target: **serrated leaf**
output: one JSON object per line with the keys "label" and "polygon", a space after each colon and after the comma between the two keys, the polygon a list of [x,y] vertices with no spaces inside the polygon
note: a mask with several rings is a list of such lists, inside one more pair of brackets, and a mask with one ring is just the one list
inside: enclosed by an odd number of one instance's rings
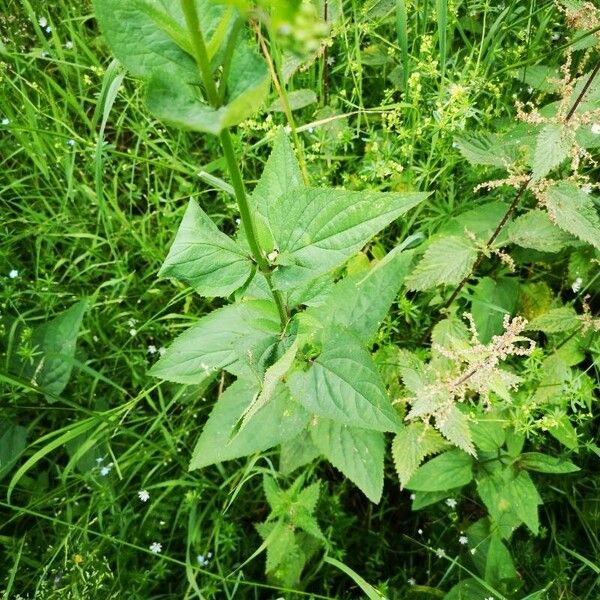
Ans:
{"label": "serrated leaf", "polygon": [[319,449],[314,445],[309,430],[305,430],[291,440],[284,440],[281,445],[281,449],[279,467],[279,471],[284,475],[289,474],[298,468],[310,462],[319,456]]}
{"label": "serrated leaf", "polygon": [[472,466],[473,460],[467,453],[457,449],[448,451],[430,460],[418,468],[406,485],[408,489],[417,491],[430,492],[443,492],[450,489],[462,487],[470,482],[473,477]]}
{"label": "serrated leaf", "polygon": [[535,181],[545,177],[551,171],[558,166],[569,156],[572,145],[567,138],[566,131],[560,124],[550,123],[543,127],[541,131],[538,135],[533,159],[532,178]]}
{"label": "serrated leaf", "polygon": [[476,454],[473,444],[470,431],[468,417],[453,404],[441,413],[435,416],[436,427],[446,439],[469,454],[475,456]]}
{"label": "serrated leaf", "polygon": [[303,188],[284,195],[279,202],[270,206],[268,218],[279,252],[278,267],[273,274],[274,284],[281,289],[289,289],[318,276],[340,265],[358,251],[378,232],[400,216],[421,202],[427,195],[419,193],[396,193],[358,192],[330,189]]}
{"label": "serrated leaf", "polygon": [[367,270],[345,278],[335,284],[325,302],[306,311],[306,318],[310,318],[321,327],[343,326],[348,328],[364,343],[372,339],[398,293],[413,259],[413,253],[396,247],[384,259],[374,264]]}
{"label": "serrated leaf", "polygon": [[187,283],[203,296],[228,296],[245,283],[252,272],[253,264],[247,254],[230,238],[219,230],[194,199],[190,201],[188,207],[167,257],[159,273],[160,277],[171,277]]}
{"label": "serrated leaf", "polygon": [[190,470],[201,468],[214,464],[266,450],[297,435],[308,423],[309,415],[292,399],[285,385],[280,385],[271,402],[258,411],[255,416],[242,431],[234,435],[235,427],[245,410],[250,404],[258,392],[257,385],[237,379],[223,394],[216,403],[197,443],[194,449],[190,465]]}
{"label": "serrated leaf", "polygon": [[564,306],[558,308],[552,309],[534,319],[527,325],[527,329],[534,331],[538,330],[547,333],[556,333],[572,331],[580,326],[581,322],[577,314],[573,308],[568,306]]}
{"label": "serrated leaf", "polygon": [[199,384],[220,369],[225,369],[238,376],[246,374],[248,378],[255,377],[255,372],[246,365],[252,354],[276,344],[280,328],[278,313],[273,302],[265,300],[251,300],[230,305],[214,311],[204,317],[174,340],[165,353],[148,373],[152,376],[182,384]]}
{"label": "serrated leaf", "polygon": [[408,425],[401,430],[395,437],[392,444],[392,454],[395,466],[400,482],[400,487],[403,488],[418,468],[423,460],[428,456],[444,449],[448,446],[439,433],[430,427],[426,428],[424,424],[420,422],[416,422]]}
{"label": "serrated leaf", "polygon": [[47,401],[51,403],[55,401],[54,397],[64,390],[70,378],[73,366],[73,360],[75,356],[77,339],[82,320],[88,306],[87,300],[82,300],[61,313],[53,319],[34,329],[31,341],[32,346],[36,348],[38,352],[33,361],[24,365],[23,376],[33,384],[48,392]]}
{"label": "serrated leaf", "polygon": [[524,84],[543,92],[555,92],[558,88],[556,81],[560,80],[561,76],[558,68],[544,65],[531,65],[518,70],[518,78],[522,80]]}
{"label": "serrated leaf", "polygon": [[517,279],[505,278],[493,279],[489,277],[484,277],[478,281],[474,287],[471,302],[471,312],[477,329],[479,340],[486,345],[494,335],[499,335],[504,331],[503,320],[505,315],[511,315],[515,310],[518,298],[519,285]]}
{"label": "serrated leaf", "polygon": [[340,424],[329,419],[320,418],[312,431],[312,440],[329,462],[359,487],[364,494],[374,503],[379,503],[383,488],[384,464],[384,437],[382,433]]}
{"label": "serrated leaf", "polygon": [[506,421],[493,414],[487,414],[480,417],[470,424],[470,429],[474,444],[483,452],[497,452],[503,445],[506,438],[504,428],[506,425]]}
{"label": "serrated leaf", "polygon": [[507,226],[508,241],[525,248],[529,248],[543,252],[549,252],[553,253],[558,252],[574,240],[571,236],[563,231],[552,222],[545,211],[534,209],[519,217]]}
{"label": "serrated leaf", "polygon": [[545,473],[558,474],[573,473],[581,469],[568,460],[555,457],[536,452],[528,452],[522,454],[519,458],[519,463],[521,467],[530,470]]}
{"label": "serrated leaf", "polygon": [[383,384],[370,355],[353,335],[342,329],[325,340],[322,352],[306,372],[294,372],[289,379],[289,386],[295,398],[310,412],[320,416],[332,419],[343,424],[381,431],[394,431],[400,426],[400,419],[387,397]]}
{"label": "serrated leaf", "polygon": [[600,249],[600,218],[591,195],[585,193],[573,183],[563,181],[550,187],[546,194],[546,207],[551,218],[560,228]]}
{"label": "serrated leaf", "polygon": [[496,134],[485,132],[475,132],[461,135],[455,139],[455,143],[461,153],[471,164],[478,165],[487,165],[506,168],[516,161],[517,155],[512,145],[503,143],[502,137]]}
{"label": "serrated leaf", "polygon": [[278,512],[280,504],[284,495],[280,490],[277,484],[273,478],[267,475],[263,475],[263,490],[268,503],[270,507],[273,512]]}
{"label": "serrated leaf", "polygon": [[477,250],[471,241],[467,239],[453,236],[448,236],[434,241],[430,244],[421,260],[406,281],[407,287],[412,290],[423,291],[439,285],[454,285],[470,274],[478,255]]}
{"label": "serrated leaf", "polygon": [[[455,216],[442,224],[439,231],[440,234],[465,238],[465,231],[472,235],[481,242],[486,242],[497,227],[499,223],[505,215],[508,209],[508,204],[498,201],[489,201],[482,204]],[[496,240],[495,244],[501,244],[504,240],[504,230],[502,230]]]}
{"label": "serrated leaf", "polygon": [[304,186],[300,169],[292,146],[289,139],[281,127],[275,135],[273,148],[263,170],[262,174],[251,195],[251,200],[259,213],[266,219],[268,215],[270,206],[278,202],[282,196]]}

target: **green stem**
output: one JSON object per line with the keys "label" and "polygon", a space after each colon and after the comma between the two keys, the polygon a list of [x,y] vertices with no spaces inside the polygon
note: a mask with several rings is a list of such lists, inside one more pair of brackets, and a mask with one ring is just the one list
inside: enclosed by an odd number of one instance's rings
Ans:
{"label": "green stem", "polygon": [[[242,223],[250,249],[258,267],[265,277],[267,281],[277,307],[282,326],[287,325],[288,317],[281,293],[273,287],[269,262],[266,258],[260,246],[257,233],[241,173],[239,168],[229,130],[225,128],[219,135],[239,210]],[[206,46],[199,22],[194,0],[180,0],[188,29],[190,34],[196,60],[204,85],[209,102],[213,107],[218,108],[220,102],[217,88],[213,78]]]}

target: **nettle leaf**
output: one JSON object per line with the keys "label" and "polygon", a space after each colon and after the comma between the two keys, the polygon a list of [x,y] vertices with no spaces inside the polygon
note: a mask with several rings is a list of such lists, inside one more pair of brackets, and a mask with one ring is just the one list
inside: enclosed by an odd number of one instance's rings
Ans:
{"label": "nettle leaf", "polygon": [[572,183],[564,181],[550,187],[546,194],[546,207],[551,219],[562,229],[600,249],[600,218],[591,195],[587,194]]}
{"label": "nettle leaf", "polygon": [[298,468],[307,464],[319,456],[320,452],[318,448],[313,443],[310,431],[306,429],[297,436],[290,440],[285,440],[281,445],[281,449],[279,467],[279,471],[285,475],[289,474]]}
{"label": "nettle leaf", "polygon": [[568,460],[555,457],[536,452],[528,452],[521,455],[518,460],[521,467],[530,470],[544,473],[559,474],[571,473],[581,470],[575,464]]}
{"label": "nettle leaf", "polygon": [[506,437],[505,431],[506,421],[492,414],[485,414],[470,424],[470,428],[474,443],[478,448],[484,452],[497,452],[504,444]]}
{"label": "nettle leaf", "polygon": [[468,416],[452,404],[440,415],[436,416],[436,426],[443,436],[455,445],[474,457],[476,454],[470,430]]}
{"label": "nettle leaf", "polygon": [[199,384],[218,370],[225,369],[238,376],[254,377],[256,373],[247,363],[258,364],[256,353],[266,351],[277,343],[280,326],[277,310],[273,302],[265,300],[250,300],[218,309],[207,315],[175,339],[166,352],[152,368],[148,374],[158,378],[182,384]]}
{"label": "nettle leaf", "polygon": [[[461,237],[465,237],[465,231],[472,235],[478,240],[482,242],[487,242],[491,235],[507,212],[508,206],[505,202],[495,201],[490,201],[476,207],[454,216],[440,227],[439,234]],[[500,244],[504,242],[503,230],[496,239],[496,244]]]}
{"label": "nettle leaf", "polygon": [[312,438],[315,445],[330,463],[339,470],[355,484],[373,503],[378,503],[381,498],[384,476],[384,455],[385,445],[383,433],[340,424],[329,419],[319,418],[316,425],[312,429]]}
{"label": "nettle leaf", "polygon": [[225,104],[216,109],[205,103],[201,95],[198,84],[188,82],[175,72],[159,69],[153,71],[146,88],[146,100],[148,107],[157,117],[174,126],[184,129],[217,135],[225,129],[236,125],[253,114],[262,103],[268,92],[270,84],[267,71],[263,61],[248,45],[243,42],[236,46],[227,82],[228,96]]}
{"label": "nettle leaf", "polygon": [[514,145],[505,143],[501,135],[485,132],[475,132],[461,135],[455,139],[455,143],[461,153],[471,164],[478,165],[487,165],[506,168],[516,161],[517,155]]}
{"label": "nettle leaf", "polygon": [[473,458],[461,450],[456,449],[448,451],[420,466],[405,486],[411,490],[427,492],[444,492],[450,489],[462,487],[470,482],[473,477]]}
{"label": "nettle leaf", "polygon": [[266,163],[261,176],[252,193],[251,198],[257,211],[266,219],[268,217],[269,207],[274,204],[285,194],[293,191],[303,186],[303,180],[293,147],[283,129],[281,128],[276,132],[272,151]]}
{"label": "nettle leaf", "polygon": [[489,342],[493,336],[503,333],[503,319],[506,314],[513,314],[518,298],[519,285],[517,279],[507,278],[501,278],[493,279],[489,277],[484,277],[478,281],[473,290],[471,301],[471,311],[477,330],[480,341],[485,344]]}
{"label": "nettle leaf", "polygon": [[427,195],[422,193],[358,192],[330,189],[304,188],[285,194],[277,203],[270,205],[268,218],[279,253],[277,261],[278,267],[273,274],[274,284],[281,289],[289,289],[318,276],[340,265],[357,252],[377,233],[397,218],[421,202]]}
{"label": "nettle leaf", "polygon": [[321,353],[306,372],[294,372],[289,379],[289,386],[295,398],[308,410],[317,415],[332,419],[343,424],[381,431],[396,431],[401,423],[400,419],[387,397],[384,386],[370,354],[362,347],[357,338],[347,331],[341,330],[326,337]]}
{"label": "nettle leaf", "polygon": [[533,159],[532,174],[533,181],[543,178],[552,170],[558,166],[569,156],[572,146],[567,137],[566,132],[560,124],[551,123],[544,126],[538,136]]}
{"label": "nettle leaf", "polygon": [[533,319],[527,326],[527,329],[533,331],[538,330],[547,333],[556,333],[572,331],[580,326],[581,322],[575,310],[569,306],[565,306],[553,309]]}
{"label": "nettle leaf", "polygon": [[258,389],[255,383],[237,379],[223,394],[216,403],[197,443],[194,449],[190,465],[190,470],[201,468],[217,463],[249,455],[266,450],[296,436],[308,423],[309,415],[298,403],[293,400],[286,386],[280,384],[270,402],[261,408],[242,430],[236,433],[236,426],[245,411],[251,404],[258,393]]}
{"label": "nettle leaf", "polygon": [[46,398],[49,403],[55,401],[53,396],[60,394],[65,388],[70,378],[74,362],[77,338],[83,317],[88,307],[88,300],[82,300],[61,313],[53,319],[34,329],[31,341],[33,347],[37,348],[37,353],[32,363],[25,364],[22,374],[26,378],[49,394]]}
{"label": "nettle leaf", "polygon": [[345,278],[335,284],[324,303],[307,310],[304,316],[314,322],[315,326],[321,328],[340,326],[349,328],[360,340],[366,343],[372,339],[398,293],[413,260],[413,252],[403,251],[400,247],[393,250],[382,260],[374,263],[368,270]]}
{"label": "nettle leaf", "polygon": [[171,277],[187,283],[203,296],[228,296],[247,281],[253,269],[253,263],[245,252],[230,238],[220,231],[195,200],[191,200],[167,257],[159,273],[160,277]]}
{"label": "nettle leaf", "polygon": [[406,281],[408,288],[412,290],[421,291],[440,285],[456,285],[465,277],[469,275],[478,256],[477,249],[471,240],[455,236],[447,236],[432,242],[427,249],[423,257]]}
{"label": "nettle leaf", "polygon": [[516,219],[508,225],[507,230],[508,241],[525,248],[529,248],[543,252],[549,252],[553,253],[558,252],[571,243],[575,241],[573,237],[556,226],[545,211],[534,209]]}
{"label": "nettle leaf", "polygon": [[395,437],[392,444],[392,454],[395,466],[400,482],[401,489],[405,486],[425,458],[447,448],[447,444],[439,433],[430,427],[426,427],[422,422],[414,422],[403,428]]}

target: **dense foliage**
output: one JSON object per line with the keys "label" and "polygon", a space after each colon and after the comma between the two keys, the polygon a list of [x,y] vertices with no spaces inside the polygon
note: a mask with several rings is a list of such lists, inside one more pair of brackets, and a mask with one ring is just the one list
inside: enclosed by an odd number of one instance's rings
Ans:
{"label": "dense foliage", "polygon": [[90,5],[6,2],[1,20],[2,226],[0,417],[0,546],[8,566],[2,580],[4,598],[442,598],[448,600],[594,599],[600,592],[598,397],[600,221],[596,159],[600,141],[600,9],[590,2],[407,2],[403,0],[258,0],[96,0]]}

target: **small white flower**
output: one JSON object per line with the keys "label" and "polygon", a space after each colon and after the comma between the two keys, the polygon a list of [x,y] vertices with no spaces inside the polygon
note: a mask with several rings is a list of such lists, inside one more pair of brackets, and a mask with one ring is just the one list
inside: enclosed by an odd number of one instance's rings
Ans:
{"label": "small white flower", "polygon": [[138,492],[138,496],[140,500],[140,501],[144,502],[144,503],[148,501],[150,497],[150,495],[148,491],[144,489]]}
{"label": "small white flower", "polygon": [[65,48],[70,50],[71,49],[73,48],[73,42],[69,40],[65,43]]}
{"label": "small white flower", "polygon": [[446,555],[445,550],[441,548],[438,548],[435,552],[438,557],[441,558],[445,557]]}
{"label": "small white flower", "polygon": [[4,125],[8,125],[10,124],[10,120],[7,118],[3,118],[1,122],[3,126]]}
{"label": "small white flower", "polygon": [[600,123],[593,123],[591,127],[591,132],[596,135],[600,134]]}
{"label": "small white flower", "polygon": [[129,320],[128,318],[127,325],[131,328],[133,328],[135,325],[137,321],[135,319],[131,318]]}
{"label": "small white flower", "polygon": [[156,346],[152,344],[150,344],[147,349],[148,353],[152,355],[156,354],[157,350]]}
{"label": "small white flower", "polygon": [[161,346],[158,350],[159,355],[162,357],[166,352],[166,348]]}
{"label": "small white flower", "polygon": [[554,41],[558,40],[560,38],[560,34],[558,33],[554,33],[553,35],[552,33],[551,39]]}
{"label": "small white flower", "polygon": [[572,284],[571,288],[573,292],[574,293],[578,293],[581,289],[583,281],[581,277],[577,277],[573,283]]}
{"label": "small white flower", "polygon": [[49,26],[48,25],[45,29],[46,33],[50,33],[52,32],[52,28]]}
{"label": "small white flower", "polygon": [[459,538],[459,542],[461,545],[465,545],[468,543],[468,539],[467,536],[463,535],[462,534]]}
{"label": "small white flower", "polygon": [[453,498],[450,498],[446,499],[446,505],[453,509],[456,508],[457,504],[457,501]]}
{"label": "small white flower", "polygon": [[41,28],[45,28],[47,25],[47,20],[45,17],[41,17],[38,19],[38,23]]}
{"label": "small white flower", "polygon": [[160,553],[162,550],[162,544],[158,542],[154,542],[149,546],[150,551],[156,554]]}
{"label": "small white flower", "polygon": [[533,87],[529,86],[527,89],[528,93],[531,94],[533,93],[534,89]]}
{"label": "small white flower", "polygon": [[331,56],[328,56],[327,59],[327,63],[330,67],[331,66],[335,63],[335,57]]}
{"label": "small white flower", "polygon": [[407,580],[407,583],[412,586],[416,585],[416,580],[412,577]]}
{"label": "small white flower", "polygon": [[411,493],[410,496],[410,500],[414,501],[416,499],[416,495],[413,493]]}
{"label": "small white flower", "polygon": [[314,127],[310,127],[307,130],[311,135],[314,131]]}
{"label": "small white flower", "polygon": [[586,194],[591,194],[592,190],[593,189],[591,184],[587,183],[589,184],[585,184],[581,187],[581,191],[585,193]]}
{"label": "small white flower", "polygon": [[67,145],[71,146],[71,147],[75,145],[75,141],[73,139],[69,139],[66,143],[67,143]]}
{"label": "small white flower", "polygon": [[419,535],[422,535],[423,533],[423,531],[420,527],[417,532],[418,532]]}
{"label": "small white flower", "polygon": [[473,556],[476,552],[476,548],[472,548],[470,551]]}
{"label": "small white flower", "polygon": [[9,275],[8,275],[10,279],[14,279],[17,278],[19,273],[18,272],[16,269],[12,269],[9,273]]}
{"label": "small white flower", "polygon": [[111,466],[103,466],[100,470],[100,475],[103,476],[107,476],[110,472],[112,468]]}
{"label": "small white flower", "polygon": [[196,558],[199,565],[203,567],[207,566],[209,564],[211,557],[212,559],[212,554],[210,551],[206,556],[202,555],[198,555]]}
{"label": "small white flower", "polygon": [[137,334],[137,330],[135,328],[131,328],[129,331],[130,336],[134,337]]}
{"label": "small white flower", "polygon": [[96,462],[99,464],[103,462],[104,458],[102,457],[98,457],[97,459],[96,457]]}

